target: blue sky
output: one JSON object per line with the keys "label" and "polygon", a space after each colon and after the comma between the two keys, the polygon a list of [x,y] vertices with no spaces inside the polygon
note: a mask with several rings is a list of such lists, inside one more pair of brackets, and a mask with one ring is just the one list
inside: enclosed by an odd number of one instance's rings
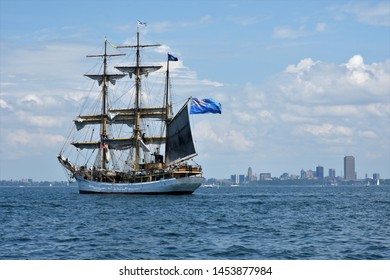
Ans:
{"label": "blue sky", "polygon": [[210,97],[222,102],[223,115],[202,115],[192,119],[198,154],[197,162],[203,166],[205,177],[227,178],[232,174],[245,174],[250,165],[255,173],[271,172],[274,177],[284,173],[299,174],[301,169],[314,169],[318,165],[336,169],[336,175],[343,176],[343,156],[355,155],[358,178],[378,172],[382,178],[390,178],[390,4],[386,1],[224,1],[114,1],[108,5],[106,1],[69,1],[0,0],[0,179],[65,180],[65,175],[56,159],[80,107],[80,103],[90,83],[82,75],[90,70],[93,64],[84,55],[99,52],[105,37],[116,44],[133,41],[137,19],[147,22],[147,27],[141,33],[144,42],[161,43],[180,59],[175,74],[185,76],[185,81],[177,78],[174,91],[181,97],[189,95],[201,98]]}

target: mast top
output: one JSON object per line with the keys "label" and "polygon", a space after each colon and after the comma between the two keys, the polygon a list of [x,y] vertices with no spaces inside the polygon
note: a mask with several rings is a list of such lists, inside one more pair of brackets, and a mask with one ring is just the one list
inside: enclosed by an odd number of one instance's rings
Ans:
{"label": "mast top", "polygon": [[85,56],[88,58],[93,57],[111,57],[120,56],[124,56],[127,55],[123,53],[115,54],[107,54],[107,43],[108,43],[114,48],[118,48],[112,44],[111,43],[106,37],[105,41],[105,45],[104,54],[97,54],[89,55]]}
{"label": "mast top", "polygon": [[[160,44],[140,44],[139,41],[139,34],[138,27],[137,28],[137,44],[135,45],[128,45],[116,46],[116,48],[135,48],[140,49],[138,48],[153,47],[157,47],[162,45]],[[145,25],[146,27],[146,23],[138,21],[138,25]]]}

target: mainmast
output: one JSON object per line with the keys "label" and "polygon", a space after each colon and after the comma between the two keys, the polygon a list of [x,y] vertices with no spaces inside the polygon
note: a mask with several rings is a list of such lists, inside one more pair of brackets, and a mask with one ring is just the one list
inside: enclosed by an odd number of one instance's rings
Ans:
{"label": "mainmast", "polygon": [[102,162],[101,164],[103,169],[106,169],[107,157],[108,148],[107,147],[104,142],[108,137],[107,136],[107,83],[107,40],[105,40],[104,54],[103,65],[103,75],[102,96],[102,125],[100,137],[101,149],[103,149],[102,158]]}
{"label": "mainmast", "polygon": [[135,170],[139,170],[140,149],[139,140],[141,139],[140,120],[140,91],[141,87],[140,68],[140,51],[139,36],[139,32],[137,29],[137,35],[136,56],[136,93],[135,100],[136,98],[135,110],[136,114],[135,123],[135,130],[134,128],[135,136],[135,146],[136,150],[135,157]]}
{"label": "mainmast", "polygon": [[160,46],[160,44],[153,44],[141,45],[139,38],[139,32],[137,28],[137,38],[136,45],[132,45],[118,46],[117,48],[136,48],[136,63],[135,67],[115,67],[120,71],[129,73],[130,77],[135,73],[135,112],[134,135],[135,157],[135,162],[134,166],[135,171],[139,171],[140,169],[139,163],[140,159],[140,152],[141,148],[140,145],[140,141],[142,141],[141,132],[140,122],[141,116],[141,75],[146,75],[150,72],[156,71],[162,67],[160,66],[141,66],[140,55],[140,49],[146,47],[151,47]]}

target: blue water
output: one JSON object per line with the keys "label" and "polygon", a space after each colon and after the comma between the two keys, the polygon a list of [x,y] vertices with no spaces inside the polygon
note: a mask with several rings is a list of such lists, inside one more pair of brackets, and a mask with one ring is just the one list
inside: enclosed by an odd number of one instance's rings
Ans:
{"label": "blue water", "polygon": [[390,259],[390,186],[372,187],[269,186],[265,187],[242,187],[200,188],[193,195],[167,196],[80,195],[76,187],[0,187],[0,259]]}

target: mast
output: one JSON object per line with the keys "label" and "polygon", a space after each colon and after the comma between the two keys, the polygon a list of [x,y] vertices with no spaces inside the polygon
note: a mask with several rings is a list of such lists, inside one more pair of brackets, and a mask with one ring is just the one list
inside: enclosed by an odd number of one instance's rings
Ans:
{"label": "mast", "polygon": [[145,47],[149,47],[160,46],[160,44],[152,44],[142,45],[140,44],[138,26],[137,29],[137,38],[136,45],[131,45],[117,46],[117,48],[136,48],[136,61],[135,70],[133,73],[132,67],[115,67],[119,70],[123,72],[128,72],[130,76],[135,73],[135,111],[134,134],[135,158],[135,163],[134,167],[135,171],[139,171],[140,169],[139,163],[140,159],[140,154],[141,146],[140,148],[141,134],[141,129],[140,125],[141,113],[141,77],[142,75],[146,75],[150,72],[158,70],[162,66],[141,66],[140,57],[140,49]]}
{"label": "mast", "polygon": [[166,117],[165,121],[166,127],[165,126],[166,131],[165,136],[166,134],[165,147],[165,162],[166,166],[169,162],[168,151],[168,144],[167,146],[168,140],[168,124],[170,116],[169,99],[169,59],[167,59],[166,81],[165,84],[165,101]]}
{"label": "mast", "polygon": [[98,80],[100,86],[102,84],[102,102],[100,134],[100,142],[99,149],[103,151],[101,161],[101,165],[102,169],[106,169],[108,161],[108,146],[106,142],[108,141],[107,129],[108,97],[108,81],[114,84],[116,79],[119,79],[125,76],[122,74],[115,74],[111,75],[107,73],[107,57],[116,56],[122,56],[126,54],[107,54],[107,39],[105,39],[104,50],[104,54],[91,55],[87,55],[87,57],[103,57],[103,74],[97,75],[84,75],[92,79]]}
{"label": "mast", "polygon": [[103,65],[103,76],[102,97],[102,120],[101,135],[100,139],[101,145],[101,149],[103,149],[101,167],[106,170],[106,166],[108,149],[104,142],[107,137],[107,100],[108,102],[107,93],[107,40],[105,40],[104,54]]}
{"label": "mast", "polygon": [[141,139],[140,122],[140,90],[141,86],[140,73],[140,54],[139,49],[140,51],[139,38],[139,32],[137,29],[137,35],[136,56],[136,93],[135,100],[136,98],[135,111],[136,114],[135,119],[135,130],[134,128],[135,136],[135,146],[136,150],[135,157],[135,170],[138,171],[139,169],[140,150],[139,141],[140,137]]}

